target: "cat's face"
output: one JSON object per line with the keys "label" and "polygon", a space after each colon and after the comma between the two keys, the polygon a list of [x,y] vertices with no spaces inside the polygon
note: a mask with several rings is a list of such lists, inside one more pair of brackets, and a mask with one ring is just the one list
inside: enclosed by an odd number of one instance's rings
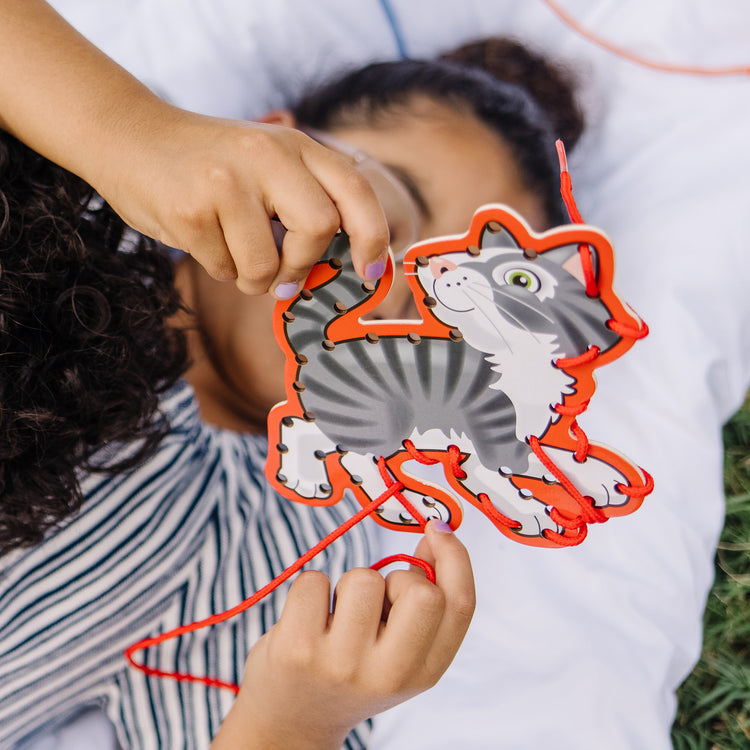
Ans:
{"label": "cat's face", "polygon": [[545,302],[553,299],[560,285],[560,280],[548,263],[527,259],[521,251],[515,248],[491,248],[483,250],[476,260],[462,251],[429,258],[427,266],[417,268],[418,277],[425,292],[437,302],[435,313],[442,321],[460,330],[471,345],[483,351],[494,353],[502,347],[511,349],[513,345],[508,333],[510,329],[531,330],[538,334],[549,333],[549,317],[545,312]]}
{"label": "cat's face", "polygon": [[[540,252],[525,250],[507,230],[492,223],[493,229],[485,228],[478,246],[461,251],[443,253],[415,259],[416,277],[424,293],[433,300],[432,314],[444,323],[459,330],[468,344],[482,351],[502,357],[512,356],[518,349],[539,346],[556,357],[575,357],[594,345],[602,349],[612,344],[618,337],[606,326],[611,314],[598,298],[587,296],[583,269],[578,247],[574,244],[563,244]],[[596,269],[596,252],[591,248],[591,259]]]}

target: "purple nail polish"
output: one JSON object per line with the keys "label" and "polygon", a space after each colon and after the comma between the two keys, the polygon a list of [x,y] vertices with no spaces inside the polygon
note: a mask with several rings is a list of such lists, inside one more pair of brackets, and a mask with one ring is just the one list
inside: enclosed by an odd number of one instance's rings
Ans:
{"label": "purple nail polish", "polygon": [[292,298],[297,294],[298,286],[295,282],[284,282],[279,284],[278,284],[274,291],[275,296],[284,300]]}
{"label": "purple nail polish", "polygon": [[385,260],[381,259],[368,265],[365,270],[367,280],[375,280],[380,278],[384,274],[386,266]]}
{"label": "purple nail polish", "polygon": [[450,524],[445,521],[441,520],[433,520],[429,522],[429,526],[437,531],[444,533],[453,533],[453,529],[451,528]]}

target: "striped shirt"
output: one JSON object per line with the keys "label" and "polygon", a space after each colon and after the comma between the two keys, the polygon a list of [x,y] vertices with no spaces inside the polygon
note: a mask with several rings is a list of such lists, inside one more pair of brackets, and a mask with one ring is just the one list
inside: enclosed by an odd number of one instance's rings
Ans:
{"label": "striped shirt", "polygon": [[[0,560],[0,747],[4,750],[57,727],[91,705],[103,708],[115,726],[118,742],[125,749],[207,748],[235,698],[230,691],[146,676],[127,665],[122,654],[127,645],[232,607],[267,583],[355,511],[353,500],[344,500],[329,508],[304,506],[277,496],[264,481],[265,438],[216,429],[200,421],[192,390],[184,383],[165,398],[161,409],[170,416],[171,430],[153,457],[134,470],[113,476],[98,474],[81,478],[85,502],[81,512],[33,549],[15,551]],[[279,618],[286,588],[282,587],[251,609],[226,622],[162,644],[136,655],[151,667],[210,676],[239,684],[248,649]],[[334,578],[350,567],[370,564],[367,538],[361,524],[318,556],[309,566],[323,570]],[[363,748],[369,726],[363,724],[348,737],[347,748]]]}

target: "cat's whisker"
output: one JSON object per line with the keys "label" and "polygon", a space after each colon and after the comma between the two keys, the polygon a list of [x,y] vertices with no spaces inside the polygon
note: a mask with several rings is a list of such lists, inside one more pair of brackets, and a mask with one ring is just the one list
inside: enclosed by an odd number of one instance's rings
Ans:
{"label": "cat's whisker", "polygon": [[[475,310],[479,312],[487,321],[511,353],[513,352],[513,348],[509,340],[508,340],[499,326],[494,316],[487,312],[480,304],[476,304],[476,300],[472,300],[475,304]],[[484,298],[485,301],[491,304],[491,310],[496,312],[494,301],[490,298],[479,295],[479,296]],[[467,298],[472,299],[467,296]]]}
{"label": "cat's whisker", "polygon": [[[505,308],[499,308],[502,314],[515,324],[519,329],[524,331],[530,335],[537,343],[541,342],[539,336],[533,331],[521,320]],[[492,287],[496,292],[531,310],[543,318],[551,322],[551,319],[532,305],[516,297],[512,297],[500,287]],[[485,294],[487,287],[477,284],[472,284],[472,290],[480,297],[492,305],[493,309],[496,309],[494,297]],[[507,341],[495,323],[486,312],[477,305],[477,309],[491,322],[492,326],[508,345]],[[510,346],[508,348],[512,350]]]}
{"label": "cat's whisker", "polygon": [[554,323],[555,322],[554,318],[530,303],[516,296],[512,296],[506,291],[506,287],[502,286],[492,286],[492,290],[508,298],[513,299],[514,303],[525,307],[533,311],[540,317],[550,323]]}

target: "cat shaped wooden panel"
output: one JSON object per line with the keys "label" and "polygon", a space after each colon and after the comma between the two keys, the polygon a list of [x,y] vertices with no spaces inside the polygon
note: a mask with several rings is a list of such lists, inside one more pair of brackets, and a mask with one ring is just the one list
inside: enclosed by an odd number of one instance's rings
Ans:
{"label": "cat shaped wooden panel", "polygon": [[420,531],[416,518],[441,518],[456,529],[463,517],[462,500],[476,506],[506,536],[522,543],[550,547],[578,545],[586,536],[588,525],[635,511],[653,485],[647,473],[612,449],[588,441],[575,418],[584,411],[595,389],[594,369],[622,355],[648,328],[612,290],[613,250],[605,235],[589,226],[569,225],[536,235],[515,212],[495,204],[478,210],[466,235],[421,242],[408,250],[402,265],[422,319],[411,321],[362,320],[383,300],[392,282],[393,262],[379,283],[362,283],[353,271],[346,235],[337,237],[296,298],[276,304],[275,334],[286,355],[286,399],[269,414],[269,456],[265,472],[272,485],[286,498],[314,505],[332,505],[349,489],[365,508],[397,481],[404,489],[383,502],[372,517],[386,528]]}

